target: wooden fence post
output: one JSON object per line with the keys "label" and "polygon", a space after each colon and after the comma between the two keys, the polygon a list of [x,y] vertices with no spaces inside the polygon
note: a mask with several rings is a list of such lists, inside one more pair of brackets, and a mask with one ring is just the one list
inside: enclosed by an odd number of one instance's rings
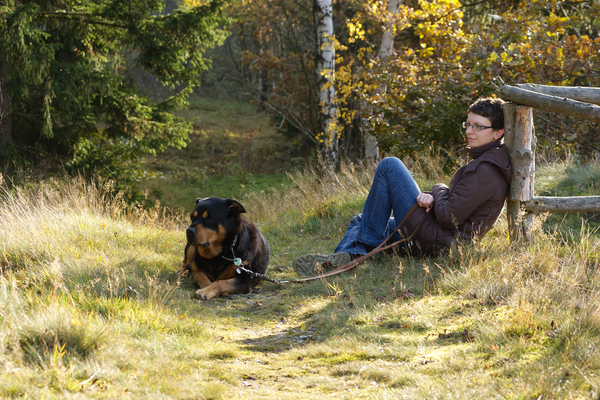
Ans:
{"label": "wooden fence post", "polygon": [[511,103],[507,103],[503,106],[505,121],[505,141],[512,164],[512,175],[507,202],[507,212],[510,242],[517,243],[522,239],[529,242],[532,240],[531,233],[532,215],[527,215],[524,219],[521,215],[521,202],[530,201],[533,197],[535,166],[535,137],[533,133],[533,113],[531,107],[521,106]]}
{"label": "wooden fence post", "polygon": [[[600,123],[600,88],[561,87],[526,84],[514,86],[503,86],[500,90],[501,99],[515,103],[505,103],[503,107],[505,119],[505,141],[511,160],[513,173],[507,198],[507,212],[510,240],[511,244],[523,241],[532,242],[533,213],[542,212],[600,212],[600,196],[552,197],[533,197],[535,166],[535,150],[536,144],[531,107],[572,116]],[[525,216],[521,215],[522,211],[526,212]]]}

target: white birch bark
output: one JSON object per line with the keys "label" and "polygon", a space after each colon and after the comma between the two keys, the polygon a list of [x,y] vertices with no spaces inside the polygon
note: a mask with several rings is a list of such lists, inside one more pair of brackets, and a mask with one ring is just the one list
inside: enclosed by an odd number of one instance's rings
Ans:
{"label": "white birch bark", "polygon": [[[393,27],[389,26],[384,30],[378,55],[380,63],[384,62],[392,55],[394,46],[395,34]],[[379,157],[379,150],[376,138],[370,134],[368,130],[365,130],[364,144],[365,148],[365,157],[368,159],[372,159],[378,161]],[[389,0],[388,5],[388,13],[391,15],[396,14],[399,12],[402,0]],[[387,86],[383,83],[377,87],[377,93],[381,95],[387,91]]]}
{"label": "white birch bark", "polygon": [[[258,101],[257,112],[262,111],[265,96],[264,91],[264,84],[263,79],[264,71],[262,67],[258,70]],[[263,51],[263,42],[261,39],[259,42],[259,54],[261,65],[263,65],[263,59],[262,61]]]}
{"label": "white birch bark", "polygon": [[[393,51],[395,36],[394,30],[392,26],[386,26],[383,34],[381,43],[378,55],[380,62],[384,62],[392,55]],[[388,7],[388,11],[389,15],[399,14],[398,13],[403,0],[389,0]],[[381,93],[384,93],[387,89],[386,85],[380,85],[379,89]]]}
{"label": "white birch bark", "polygon": [[337,166],[339,154],[337,116],[337,109],[335,99],[335,89],[334,85],[335,77],[335,49],[332,10],[332,0],[313,0],[313,9],[315,21],[317,45],[316,68],[316,74],[319,104],[321,109],[321,128],[325,161],[330,171],[333,171]]}

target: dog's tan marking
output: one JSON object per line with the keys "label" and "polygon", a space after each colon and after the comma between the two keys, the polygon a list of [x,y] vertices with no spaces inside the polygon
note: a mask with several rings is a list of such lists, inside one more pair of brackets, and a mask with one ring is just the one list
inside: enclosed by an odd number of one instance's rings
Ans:
{"label": "dog's tan marking", "polygon": [[202,215],[202,218],[205,219],[207,218],[209,214],[208,215],[208,211],[204,211]]}
{"label": "dog's tan marking", "polygon": [[176,274],[180,277],[182,277],[187,276],[188,264],[184,262],[180,268],[176,271]]}
{"label": "dog's tan marking", "polygon": [[214,282],[208,286],[200,289],[195,292],[196,297],[204,300],[208,300],[221,295],[228,294],[232,294],[243,293],[243,291],[236,287],[235,282],[236,278],[232,278],[227,280],[219,280]]}
{"label": "dog's tan marking", "polygon": [[220,280],[224,280],[229,279],[237,275],[237,266],[233,264],[224,271],[215,279],[215,281]]}
{"label": "dog's tan marking", "polygon": [[181,267],[176,271],[176,274],[180,277],[187,276],[188,267],[188,263],[185,262],[185,259],[182,263]]}
{"label": "dog's tan marking", "polygon": [[210,279],[202,272],[198,270],[197,266],[192,261],[192,267],[191,265],[192,271],[193,279],[200,288],[205,288],[211,285],[212,283]]}
{"label": "dog's tan marking", "polygon": [[186,264],[192,261],[194,257],[195,253],[195,248],[192,246],[188,246],[185,253],[185,257],[184,262],[186,262]]}
{"label": "dog's tan marking", "polygon": [[[220,225],[218,227],[218,231],[215,231],[198,226],[194,240],[198,243],[197,248],[198,253],[204,258],[211,259],[220,255],[223,249],[221,245],[226,236],[226,229]],[[206,244],[210,245],[207,247],[203,246]]]}
{"label": "dog's tan marking", "polygon": [[183,257],[182,265],[176,272],[177,275],[181,276],[192,267],[190,265],[194,257],[195,253],[195,249],[192,245],[187,245],[185,249],[184,259]]}
{"label": "dog's tan marking", "polygon": [[195,210],[192,214],[192,217],[195,218],[198,216],[198,212],[196,211]]}

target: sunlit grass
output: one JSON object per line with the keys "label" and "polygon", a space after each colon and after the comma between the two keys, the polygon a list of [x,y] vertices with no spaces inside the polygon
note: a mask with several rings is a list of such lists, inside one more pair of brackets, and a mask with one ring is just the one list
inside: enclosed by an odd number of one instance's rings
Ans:
{"label": "sunlit grass", "polygon": [[[536,217],[535,243],[528,247],[510,247],[505,216],[479,245],[463,245],[435,259],[402,258],[390,252],[376,257],[348,273],[302,285],[261,284],[259,292],[198,302],[192,299],[193,286],[189,280],[178,281],[174,273],[183,258],[185,216],[166,213],[160,205],[150,210],[126,203],[107,185],[75,179],[48,181],[10,189],[3,185],[0,197],[0,397],[67,398],[348,398],[597,398],[600,393],[600,312],[600,235],[582,214],[577,225],[561,225],[544,216]],[[350,217],[361,210],[371,181],[373,166],[345,164],[334,180],[320,175],[317,169],[307,169],[288,178],[294,183],[286,190],[265,190],[246,194],[240,199],[271,244],[270,276],[281,280],[295,277],[290,263],[297,255],[313,252],[330,253],[344,232]],[[599,164],[539,164],[537,175],[541,186],[554,184],[548,174],[574,183],[556,188],[556,195],[571,195],[569,187],[583,188],[581,194],[595,194],[592,177],[600,171]],[[448,181],[438,156],[423,156],[408,164],[423,188],[436,181]]]}

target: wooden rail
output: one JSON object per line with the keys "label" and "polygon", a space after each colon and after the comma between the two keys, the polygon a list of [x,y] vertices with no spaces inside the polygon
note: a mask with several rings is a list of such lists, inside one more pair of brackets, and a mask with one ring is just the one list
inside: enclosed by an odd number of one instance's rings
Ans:
{"label": "wooden rail", "polygon": [[593,121],[600,122],[600,107],[592,104],[600,104],[600,88],[561,87],[527,84],[512,86],[503,86],[500,90],[500,97],[509,102],[504,105],[505,127],[505,141],[511,160],[513,173],[507,200],[507,211],[510,239],[511,243],[532,241],[532,229],[533,213],[548,212],[600,212],[600,196],[558,197],[534,197],[535,159],[536,140],[533,119],[533,108],[560,113]]}

